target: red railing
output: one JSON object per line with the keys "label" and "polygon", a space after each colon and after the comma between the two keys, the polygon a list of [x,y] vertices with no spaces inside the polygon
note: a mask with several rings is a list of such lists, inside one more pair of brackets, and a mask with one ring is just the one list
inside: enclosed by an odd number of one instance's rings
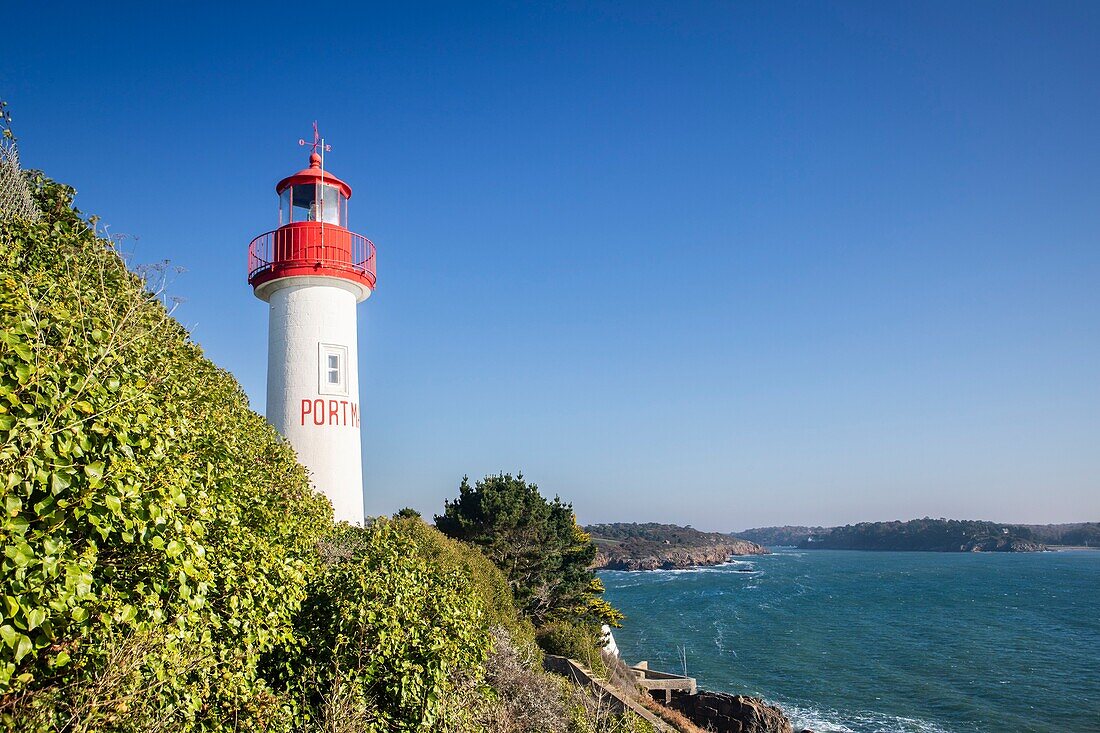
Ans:
{"label": "red railing", "polygon": [[282,275],[305,274],[305,270],[324,271],[328,274],[364,280],[370,288],[374,288],[376,280],[374,245],[369,239],[341,227],[312,223],[292,224],[256,237],[249,245],[248,260],[248,278],[251,285],[258,278],[265,280]]}

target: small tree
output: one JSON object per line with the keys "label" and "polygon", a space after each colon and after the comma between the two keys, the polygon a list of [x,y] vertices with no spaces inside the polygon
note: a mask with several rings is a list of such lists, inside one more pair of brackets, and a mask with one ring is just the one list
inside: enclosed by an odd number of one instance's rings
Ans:
{"label": "small tree", "polygon": [[505,574],[520,610],[538,626],[557,618],[577,622],[617,625],[623,616],[602,599],[603,586],[589,567],[595,558],[596,548],[590,537],[577,525],[571,504],[564,503],[557,496],[550,502],[540,494],[537,485],[527,483],[521,475],[502,474],[478,481],[472,488],[467,477],[462,479],[457,500],[446,501],[444,515],[435,517],[436,526],[447,535],[477,545]]}

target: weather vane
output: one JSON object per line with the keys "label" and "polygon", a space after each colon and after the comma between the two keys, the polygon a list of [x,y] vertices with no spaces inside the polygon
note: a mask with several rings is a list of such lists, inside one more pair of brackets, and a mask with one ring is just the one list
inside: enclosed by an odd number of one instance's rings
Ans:
{"label": "weather vane", "polygon": [[325,144],[324,140],[319,135],[317,122],[313,121],[313,143],[307,143],[305,139],[299,139],[298,143],[301,147],[310,144],[312,153],[317,153],[319,149],[323,152],[331,152],[331,145]]}

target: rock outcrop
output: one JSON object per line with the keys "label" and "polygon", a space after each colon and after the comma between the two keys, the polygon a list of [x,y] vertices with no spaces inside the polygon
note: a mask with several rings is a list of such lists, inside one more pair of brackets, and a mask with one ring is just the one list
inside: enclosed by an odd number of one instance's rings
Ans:
{"label": "rock outcrop", "polygon": [[970,552],[1041,552],[1047,549],[1045,545],[1029,540],[1007,537],[1002,538],[989,538],[965,544],[959,549]]}
{"label": "rock outcrop", "polygon": [[682,695],[674,696],[669,706],[683,714],[699,726],[717,733],[793,733],[792,724],[783,711],[759,698],[721,693],[702,691],[695,695]]}
{"label": "rock outcrop", "polygon": [[732,539],[726,542],[696,547],[670,547],[639,557],[615,547],[601,547],[594,562],[594,567],[604,569],[632,571],[666,569],[684,569],[693,567],[717,565],[726,562],[733,556],[756,555],[768,554],[768,550],[760,545],[744,540]]}
{"label": "rock outcrop", "polygon": [[591,525],[585,528],[597,546],[598,552],[592,565],[597,569],[629,570],[685,569],[693,567],[720,564],[728,561],[731,556],[768,554],[768,550],[759,544],[720,533],[702,532],[691,527],[652,523],[641,524],[627,523]]}

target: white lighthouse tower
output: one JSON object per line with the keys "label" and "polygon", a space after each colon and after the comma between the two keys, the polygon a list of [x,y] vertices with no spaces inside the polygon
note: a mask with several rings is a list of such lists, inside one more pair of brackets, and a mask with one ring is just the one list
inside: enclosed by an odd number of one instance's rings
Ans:
{"label": "white lighthouse tower", "polygon": [[323,155],[327,148],[317,134],[315,125],[309,167],[281,180],[276,186],[279,202],[279,228],[255,238],[250,244],[248,281],[257,297],[269,304],[267,419],[289,441],[310,473],[314,487],[325,494],[334,506],[336,520],[360,524],[364,519],[360,432],[361,409],[359,399],[357,347],[357,304],[369,298],[376,284],[374,245],[366,238],[347,229],[347,204],[352,188],[324,169]]}

